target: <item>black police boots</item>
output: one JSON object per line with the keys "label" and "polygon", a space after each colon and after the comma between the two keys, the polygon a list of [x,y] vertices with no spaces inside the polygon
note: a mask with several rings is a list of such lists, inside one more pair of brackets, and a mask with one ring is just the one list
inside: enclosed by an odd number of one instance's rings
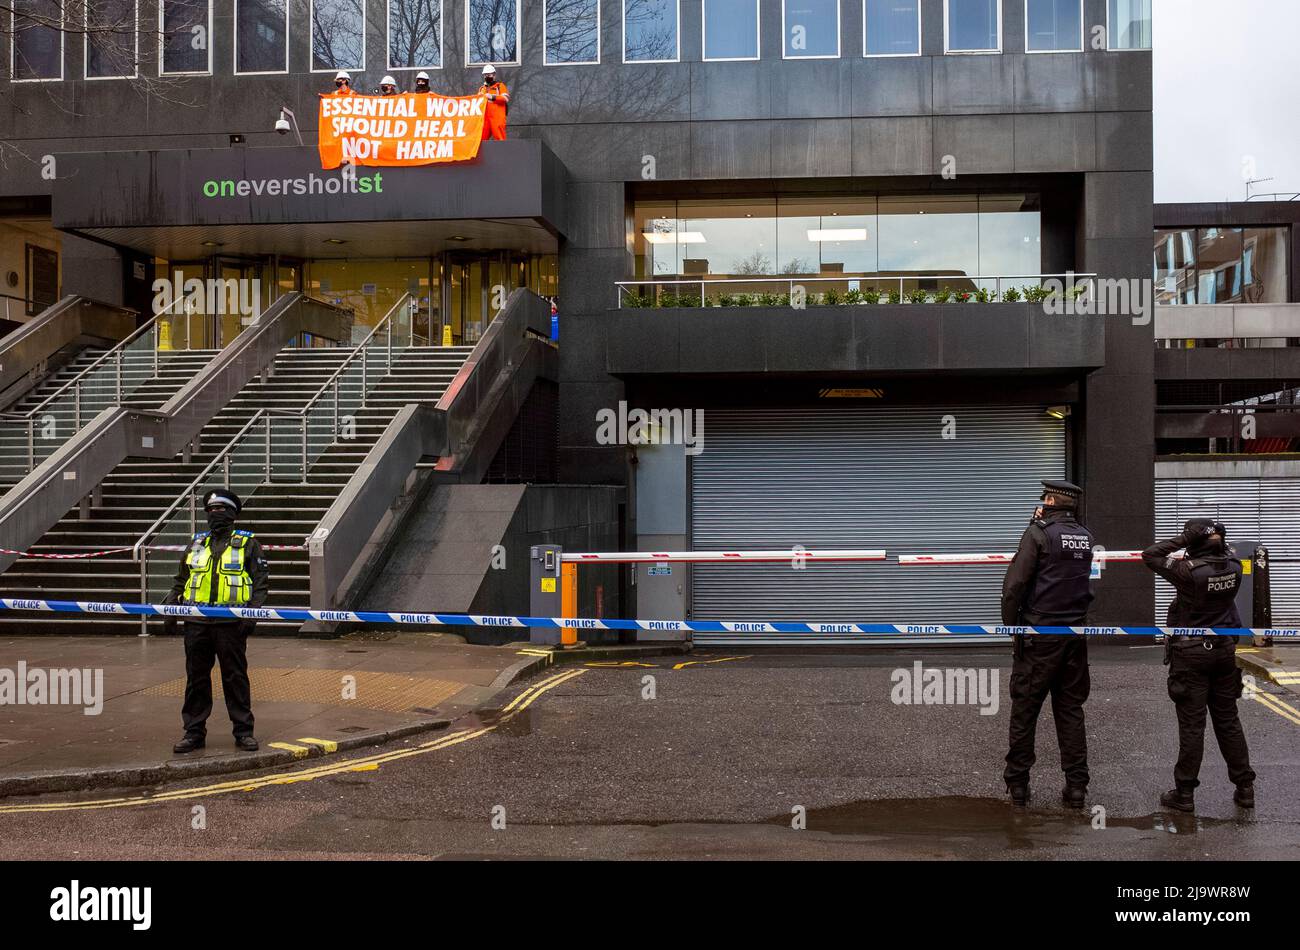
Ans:
{"label": "black police boots", "polygon": [[1238,785],[1234,794],[1234,802],[1242,808],[1251,809],[1255,808],[1254,788],[1253,783]]}
{"label": "black police boots", "polygon": [[1161,795],[1160,802],[1163,807],[1189,812],[1194,812],[1194,793],[1190,790],[1184,790],[1176,788]]}
{"label": "black police boots", "polygon": [[186,735],[178,742],[173,747],[173,754],[186,754],[201,749],[205,747],[205,737],[201,736]]}
{"label": "black police boots", "polygon": [[1086,788],[1087,787],[1067,784],[1064,788],[1062,794],[1063,803],[1068,807],[1076,809],[1081,809],[1085,806]]}
{"label": "black police boots", "polygon": [[1026,806],[1029,800],[1029,786],[1025,784],[1007,785],[1013,806],[1020,807]]}
{"label": "black police boots", "polygon": [[251,735],[237,737],[235,741],[236,746],[239,750],[252,752],[259,750],[259,742]]}

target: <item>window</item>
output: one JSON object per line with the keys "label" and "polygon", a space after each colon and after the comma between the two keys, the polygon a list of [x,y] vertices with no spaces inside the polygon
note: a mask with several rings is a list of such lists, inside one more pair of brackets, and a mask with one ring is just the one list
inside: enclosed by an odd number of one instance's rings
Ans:
{"label": "window", "polygon": [[544,0],[544,35],[545,63],[549,65],[572,64],[594,64],[599,62],[600,18],[600,0]]}
{"label": "window", "polygon": [[1026,40],[1026,51],[1031,52],[1083,51],[1083,0],[1025,0]]}
{"label": "window", "polygon": [[211,72],[211,13],[210,0],[161,0],[159,7],[160,75],[201,74]]}
{"label": "window", "polygon": [[85,75],[86,79],[131,78],[137,76],[137,18],[135,0],[98,0],[85,5],[86,50]]}
{"label": "window", "polygon": [[63,74],[63,31],[56,25],[62,22],[62,0],[15,0],[13,10],[12,76],[14,81],[51,80],[61,79]]}
{"label": "window", "polygon": [[646,63],[679,61],[680,0],[623,0],[624,61]]}
{"label": "window", "polygon": [[921,33],[920,0],[864,0],[864,56],[914,56],[921,54]]}
{"label": "window", "polygon": [[760,55],[758,0],[703,0],[703,57],[704,61],[753,60],[758,59]]}
{"label": "window", "polygon": [[311,0],[311,71],[365,70],[365,23],[364,0]]}
{"label": "window", "polygon": [[466,20],[467,39],[466,43],[467,65],[506,64],[517,64],[519,60],[519,0],[468,0]]}
{"label": "window", "polygon": [[[818,285],[820,289],[890,291],[903,282],[904,290],[950,288],[957,291],[996,290],[1000,276],[1002,290],[1037,284],[1041,268],[1041,214],[1038,196],[1022,194],[950,195],[880,195],[718,199],[668,199],[636,202],[633,215],[636,274],[641,279],[784,277],[818,277],[837,281]],[[772,285],[757,281],[726,286],[730,293],[771,292]]]}
{"label": "window", "polygon": [[1152,42],[1152,19],[1151,0],[1107,0],[1107,25],[1108,45],[1110,50],[1150,50]]}
{"label": "window", "polygon": [[838,58],[840,54],[840,43],[839,0],[782,0],[784,31],[784,58]]}
{"label": "window", "polygon": [[1289,260],[1287,229],[1266,227],[1251,228],[1212,227],[1196,229],[1164,229],[1155,231],[1154,256],[1155,299],[1158,304],[1193,304],[1284,303],[1288,302]]}
{"label": "window", "polygon": [[287,72],[287,0],[235,0],[235,72],[241,74],[276,73]]}
{"label": "window", "polygon": [[945,0],[945,53],[993,53],[1001,51],[1001,0]]}
{"label": "window", "polygon": [[413,68],[442,68],[442,0],[388,0],[388,67],[392,69]]}
{"label": "window", "polygon": [[1156,230],[1154,246],[1154,272],[1155,300],[1157,304],[1196,303],[1196,233],[1194,229],[1188,230]]}

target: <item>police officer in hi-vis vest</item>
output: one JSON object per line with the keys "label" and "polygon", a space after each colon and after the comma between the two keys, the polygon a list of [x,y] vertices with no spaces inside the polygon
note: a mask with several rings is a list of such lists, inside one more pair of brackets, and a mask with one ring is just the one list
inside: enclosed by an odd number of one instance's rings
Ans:
{"label": "police officer in hi-vis vest", "polygon": [[[1083,808],[1089,778],[1083,705],[1091,692],[1086,639],[1080,635],[1032,635],[1016,637],[1010,691],[1012,702],[1009,742],[1004,778],[1013,803],[1020,807],[1029,801],[1029,773],[1035,761],[1036,723],[1044,700],[1050,693],[1062,764],[1066,782],[1061,798],[1068,807]],[[1024,535],[1004,580],[1002,596],[1002,620],[1005,625],[1050,626],[1080,626],[1086,622],[1086,612],[1093,598],[1090,581],[1094,536],[1077,520],[1076,513],[1083,489],[1067,481],[1045,480],[1041,503]]]}
{"label": "police officer in hi-vis vest", "polygon": [[[258,607],[264,605],[269,589],[269,574],[262,548],[251,532],[234,529],[234,522],[243,505],[234,491],[225,488],[210,490],[203,499],[209,530],[196,534],[181,560],[167,604]],[[246,654],[247,639],[256,626],[255,621],[185,618],[184,629],[187,681],[182,710],[185,735],[174,747],[175,754],[187,753],[205,747],[206,722],[213,706],[211,676],[214,659],[220,662],[223,692],[237,747],[245,751],[257,751]],[[176,619],[168,617],[164,625],[167,633],[175,632]]]}
{"label": "police officer in hi-vis vest", "polygon": [[[1254,808],[1254,773],[1250,765],[1248,749],[1236,703],[1243,690],[1242,674],[1235,661],[1236,638],[1228,636],[1173,636],[1166,637],[1165,663],[1169,665],[1168,694],[1175,704],[1179,730],[1179,753],[1174,772],[1176,787],[1160,796],[1162,806],[1190,812],[1194,810],[1194,795],[1202,759],[1207,706],[1230,779],[1235,785],[1234,801],[1243,808]],[[1226,526],[1209,518],[1188,519],[1180,536],[1149,546],[1142,554],[1145,565],[1175,586],[1176,594],[1168,616],[1169,626],[1201,628],[1242,628],[1242,623],[1236,604],[1244,573],[1242,563],[1226,543]],[[1179,549],[1187,550],[1184,559],[1173,557]]]}

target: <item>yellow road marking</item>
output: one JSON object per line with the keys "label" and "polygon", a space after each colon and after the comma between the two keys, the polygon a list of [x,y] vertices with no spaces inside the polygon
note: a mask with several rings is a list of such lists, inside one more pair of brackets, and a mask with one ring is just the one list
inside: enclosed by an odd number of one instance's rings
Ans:
{"label": "yellow road marking", "polygon": [[747,658],[747,656],[730,656],[700,661],[697,660],[687,661],[674,665],[671,669],[679,670],[691,665],[700,665],[717,663]]}
{"label": "yellow road marking", "polygon": [[299,738],[299,742],[319,747],[323,749],[326,753],[334,753],[338,751],[338,742],[331,740],[325,740],[314,738]]}
{"label": "yellow road marking", "polygon": [[538,656],[549,657],[553,655],[551,651],[535,650],[524,650],[516,651],[518,655]]}
{"label": "yellow road marking", "polygon": [[295,758],[302,758],[307,756],[310,750],[307,746],[303,746],[284,742],[273,742],[268,744],[269,747],[292,752]]}
{"label": "yellow road marking", "polygon": [[1281,717],[1295,724],[1300,726],[1300,712],[1270,694],[1264,693],[1257,689],[1251,693],[1251,697]]}
{"label": "yellow road marking", "polygon": [[637,661],[594,661],[585,663],[584,666],[595,668],[621,668],[634,667],[657,668],[657,664],[639,662]]}
{"label": "yellow road marking", "polygon": [[552,676],[528,688],[511,702],[491,725],[475,729],[464,729],[414,747],[338,761],[328,764],[287,773],[280,773],[251,780],[244,778],[212,785],[171,791],[149,796],[122,797],[85,802],[63,802],[0,806],[0,814],[108,809],[186,800],[238,791],[252,791],[274,785],[287,784],[350,772],[376,770],[382,764],[443,749],[495,731],[528,706],[545,692],[586,672],[582,669],[572,669]]}

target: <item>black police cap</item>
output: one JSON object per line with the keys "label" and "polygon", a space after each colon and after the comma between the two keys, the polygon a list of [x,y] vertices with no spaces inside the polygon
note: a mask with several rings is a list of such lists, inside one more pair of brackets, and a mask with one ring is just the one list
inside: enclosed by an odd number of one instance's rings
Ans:
{"label": "black police cap", "polygon": [[1188,520],[1184,526],[1184,535],[1193,538],[1207,538],[1215,534],[1226,540],[1226,527],[1223,523],[1207,518],[1194,518]]}
{"label": "black police cap", "polygon": [[217,488],[209,490],[205,495],[203,504],[205,508],[215,505],[223,505],[233,508],[237,514],[242,510],[242,501],[236,493],[228,488]]}
{"label": "black police cap", "polygon": [[1081,487],[1070,482],[1062,480],[1042,480],[1041,484],[1044,486],[1044,495],[1051,494],[1076,500],[1081,498],[1083,491]]}

